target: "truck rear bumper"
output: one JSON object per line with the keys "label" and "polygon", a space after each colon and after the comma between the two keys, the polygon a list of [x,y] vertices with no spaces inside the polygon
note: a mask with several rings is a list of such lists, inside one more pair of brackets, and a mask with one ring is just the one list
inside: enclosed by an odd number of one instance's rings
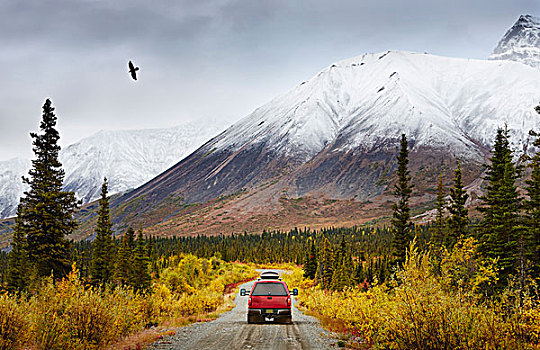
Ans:
{"label": "truck rear bumper", "polygon": [[283,322],[288,323],[292,322],[291,309],[272,309],[270,313],[268,309],[248,309],[248,322],[253,323],[265,322],[267,319],[276,321],[277,322]]}

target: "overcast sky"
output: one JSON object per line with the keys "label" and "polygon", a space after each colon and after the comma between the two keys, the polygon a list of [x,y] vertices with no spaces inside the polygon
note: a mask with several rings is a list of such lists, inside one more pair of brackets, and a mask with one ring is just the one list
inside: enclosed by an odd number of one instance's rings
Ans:
{"label": "overcast sky", "polygon": [[[331,0],[168,0],[164,1],[64,0],[0,0],[0,160],[32,156],[29,131],[38,131],[42,104],[50,97],[57,113],[62,145],[67,145],[102,129],[127,129],[169,127],[188,121],[214,119],[235,122],[277,95],[284,93],[335,61],[370,52],[393,50],[420,51],[444,56],[485,59],[521,14],[540,16],[540,1],[536,0]],[[132,81],[126,69],[129,60],[140,66],[139,81]]]}

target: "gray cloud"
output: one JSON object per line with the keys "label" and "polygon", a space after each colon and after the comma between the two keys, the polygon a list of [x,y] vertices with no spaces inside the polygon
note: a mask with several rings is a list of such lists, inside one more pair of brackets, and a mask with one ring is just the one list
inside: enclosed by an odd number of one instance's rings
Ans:
{"label": "gray cloud", "polygon": [[[356,0],[333,1],[239,0],[191,0],[150,2],[145,0],[124,1],[96,0],[73,1],[63,0],[36,1],[0,0],[0,123],[3,135],[0,139],[0,159],[32,155],[28,132],[37,129],[44,98],[51,97],[57,109],[62,140],[66,143],[73,142],[100,129],[158,127],[174,125],[188,119],[213,117],[237,120],[278,94],[283,93],[334,61],[363,53],[395,49],[426,52],[457,57],[486,58],[504,33],[522,13],[540,14],[540,6],[537,0],[456,0],[451,2],[434,0],[380,1]],[[126,62],[131,59],[141,67],[140,80],[135,83],[128,78]]]}

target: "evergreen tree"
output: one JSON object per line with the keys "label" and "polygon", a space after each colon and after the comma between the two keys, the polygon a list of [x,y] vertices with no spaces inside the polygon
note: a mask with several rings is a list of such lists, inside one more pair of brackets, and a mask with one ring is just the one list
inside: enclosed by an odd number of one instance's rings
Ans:
{"label": "evergreen tree", "polygon": [[314,240],[311,240],[311,245],[310,250],[306,257],[304,268],[304,277],[307,278],[314,279],[316,274],[317,268],[317,252]]}
{"label": "evergreen tree", "polygon": [[507,276],[516,271],[516,259],[515,252],[518,247],[517,242],[521,233],[519,222],[519,211],[521,204],[521,199],[518,194],[515,182],[519,175],[519,171],[512,162],[512,152],[509,145],[509,138],[507,129],[498,129],[490,162],[487,166],[487,175],[485,179],[487,183],[486,194],[480,198],[484,204],[479,209],[484,215],[479,234],[480,250],[486,256],[492,258],[499,258],[498,263],[501,275],[500,286],[505,285]]}
{"label": "evergreen tree", "polygon": [[135,231],[130,227],[128,227],[128,228],[125,235],[126,235],[127,241],[128,246],[131,251],[134,252],[136,248],[135,239]]}
{"label": "evergreen tree", "polygon": [[108,191],[108,183],[106,177],[102,185],[101,196],[99,203],[98,218],[96,228],[96,236],[92,244],[93,254],[91,264],[91,279],[93,284],[98,285],[107,283],[111,281],[114,267],[114,253],[115,248],[112,239],[112,224],[110,214]]}
{"label": "evergreen tree", "polygon": [[440,249],[442,245],[445,240],[445,231],[446,221],[444,213],[445,205],[445,193],[443,185],[443,177],[441,172],[439,179],[437,189],[437,194],[435,204],[436,214],[433,233],[432,232],[431,242],[435,249]]}
{"label": "evergreen tree", "polygon": [[400,145],[400,151],[397,158],[398,164],[398,168],[397,172],[398,180],[395,186],[394,195],[397,196],[397,202],[392,205],[393,214],[392,223],[394,230],[394,238],[393,242],[395,259],[398,264],[402,264],[405,260],[406,252],[412,238],[410,215],[409,201],[412,191],[412,184],[410,184],[411,178],[408,169],[408,145],[406,135],[402,134]]}
{"label": "evergreen tree", "polygon": [[118,283],[122,285],[131,285],[133,273],[133,251],[130,246],[130,237],[135,234],[133,230],[130,226],[126,233],[123,237],[116,257],[115,272],[115,278]]}
{"label": "evergreen tree", "polygon": [[[536,137],[534,145],[537,149],[536,153],[532,158],[529,164],[531,171],[531,178],[526,181],[526,191],[529,199],[525,202],[526,214],[526,220],[527,232],[525,232],[524,243],[528,248],[526,256],[532,262],[533,268],[532,274],[534,278],[539,279],[540,277],[540,150],[540,135],[534,131],[530,131],[531,136]],[[538,111],[540,115],[540,107],[537,107]]]}
{"label": "evergreen tree", "polygon": [[345,287],[350,285],[351,283],[350,279],[351,275],[351,268],[352,262],[350,261],[350,257],[347,253],[346,243],[345,238],[343,234],[339,249],[337,250],[336,255],[334,261],[334,270],[331,281],[330,289],[340,291]]}
{"label": "evergreen tree", "polygon": [[62,190],[64,172],[58,159],[60,148],[58,144],[59,134],[55,128],[57,120],[51,102],[48,98],[43,107],[43,114],[40,126],[41,134],[34,133],[30,134],[33,139],[33,150],[37,159],[32,161],[32,167],[29,172],[30,178],[23,177],[23,182],[28,184],[30,188],[21,199],[23,210],[18,212],[25,231],[28,250],[28,258],[32,265],[33,275],[39,276],[47,276],[53,273],[55,277],[64,277],[72,266],[69,257],[69,243],[65,237],[69,235],[76,229],[77,225],[73,215],[78,206],[73,192]]}
{"label": "evergreen tree", "polygon": [[334,263],[333,258],[333,252],[331,244],[326,237],[322,236],[321,240],[322,244],[320,251],[320,258],[318,262],[317,274],[316,279],[318,284],[319,284],[325,289],[329,289],[331,284],[333,272],[333,267]]}
{"label": "evergreen tree", "polygon": [[134,256],[132,283],[133,287],[137,290],[146,291],[150,289],[151,281],[151,277],[148,270],[149,268],[149,261],[145,244],[142,227],[138,230],[138,235],[136,243],[136,248]]}
{"label": "evergreen tree", "polygon": [[362,260],[359,259],[359,260],[356,266],[355,271],[354,279],[356,284],[363,284],[365,281],[365,274],[363,268],[363,264]]}
{"label": "evergreen tree", "polygon": [[454,187],[450,189],[451,202],[448,208],[450,215],[448,221],[449,229],[448,240],[446,244],[449,249],[453,248],[459,238],[464,237],[468,232],[469,219],[468,216],[468,210],[465,206],[468,196],[464,188],[462,180],[462,175],[461,164],[459,161],[455,172],[454,183]]}
{"label": "evergreen tree", "polygon": [[13,239],[11,244],[12,250],[9,252],[6,276],[6,283],[8,291],[15,292],[20,292],[27,288],[29,276],[28,265],[27,247],[24,224],[22,221],[23,216],[21,212],[23,210],[20,204],[18,208],[13,231]]}

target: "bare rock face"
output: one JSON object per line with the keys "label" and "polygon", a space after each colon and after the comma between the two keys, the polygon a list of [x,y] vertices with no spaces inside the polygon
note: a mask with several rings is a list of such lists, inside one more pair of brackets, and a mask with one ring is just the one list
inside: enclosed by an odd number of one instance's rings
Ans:
{"label": "bare rock face", "polygon": [[522,15],[512,27],[508,30],[495,49],[490,57],[491,60],[510,60],[520,62],[536,68],[540,68],[540,18],[529,15]]}

